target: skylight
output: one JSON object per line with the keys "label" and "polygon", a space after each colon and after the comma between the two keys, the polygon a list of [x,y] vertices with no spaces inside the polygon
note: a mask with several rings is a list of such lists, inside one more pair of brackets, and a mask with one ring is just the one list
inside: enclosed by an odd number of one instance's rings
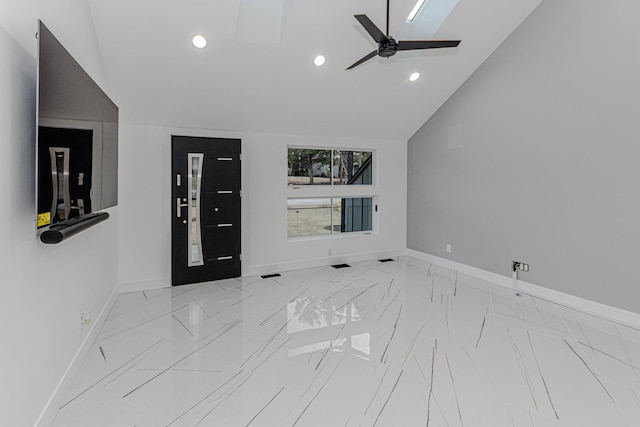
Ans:
{"label": "skylight", "polygon": [[425,1],[426,0],[418,0],[411,11],[407,18],[407,21],[412,21],[415,17],[423,5]]}
{"label": "skylight", "polygon": [[426,40],[434,36],[453,10],[457,4],[459,0],[418,0],[409,16],[400,31],[397,35],[398,39],[407,40]]}

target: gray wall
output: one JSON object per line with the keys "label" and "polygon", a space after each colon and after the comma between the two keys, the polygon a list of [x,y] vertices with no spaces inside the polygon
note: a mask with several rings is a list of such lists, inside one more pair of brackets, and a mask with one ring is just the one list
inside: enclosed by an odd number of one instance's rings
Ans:
{"label": "gray wall", "polygon": [[[408,247],[510,277],[510,263],[513,259],[530,263],[531,272],[521,274],[520,279],[573,295],[640,313],[640,275],[636,269],[640,258],[640,48],[640,3],[626,0],[597,1],[571,0],[545,0],[530,16],[432,118],[408,142]],[[461,149],[448,149],[449,129],[453,124],[462,127]],[[454,246],[451,255],[444,252],[447,242]]]}

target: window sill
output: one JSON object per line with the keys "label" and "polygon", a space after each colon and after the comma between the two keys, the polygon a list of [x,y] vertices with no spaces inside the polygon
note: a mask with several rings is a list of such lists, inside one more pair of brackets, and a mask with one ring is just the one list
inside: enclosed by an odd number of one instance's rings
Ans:
{"label": "window sill", "polygon": [[317,240],[339,239],[346,238],[359,237],[371,235],[376,235],[380,233],[373,231],[367,231],[365,232],[353,232],[333,234],[306,236],[288,237],[286,241],[291,242],[313,241]]}

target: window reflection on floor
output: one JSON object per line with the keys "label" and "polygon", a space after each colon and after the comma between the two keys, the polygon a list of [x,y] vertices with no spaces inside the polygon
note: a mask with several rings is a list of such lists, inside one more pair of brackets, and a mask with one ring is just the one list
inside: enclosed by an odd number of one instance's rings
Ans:
{"label": "window reflection on floor", "polygon": [[[326,296],[318,297],[300,296],[287,304],[287,333],[292,334],[312,330],[316,331],[326,328],[329,336],[339,332],[342,328],[334,328],[352,322],[359,322],[361,317],[355,303],[350,302],[341,305],[340,301],[335,302],[323,300]],[[363,333],[347,337],[315,343],[289,350],[289,357],[331,348],[335,351],[348,351],[352,349],[365,356],[370,355],[370,333]]]}

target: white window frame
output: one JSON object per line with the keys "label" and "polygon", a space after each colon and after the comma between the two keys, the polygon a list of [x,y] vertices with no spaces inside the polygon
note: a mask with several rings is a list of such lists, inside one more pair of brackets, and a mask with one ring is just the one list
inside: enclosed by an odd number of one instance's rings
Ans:
{"label": "white window frame", "polygon": [[317,235],[299,236],[289,236],[288,230],[285,230],[288,241],[293,241],[323,239],[348,238],[358,236],[379,234],[379,224],[378,213],[379,197],[378,150],[366,147],[319,146],[287,145],[287,156],[290,149],[311,149],[320,150],[371,152],[373,157],[372,162],[372,184],[346,185],[322,184],[314,185],[289,185],[287,172],[285,209],[288,210],[289,200],[298,199],[330,199],[355,198],[372,198],[371,224],[372,230],[333,233],[333,217],[331,224],[332,228],[331,233]]}

